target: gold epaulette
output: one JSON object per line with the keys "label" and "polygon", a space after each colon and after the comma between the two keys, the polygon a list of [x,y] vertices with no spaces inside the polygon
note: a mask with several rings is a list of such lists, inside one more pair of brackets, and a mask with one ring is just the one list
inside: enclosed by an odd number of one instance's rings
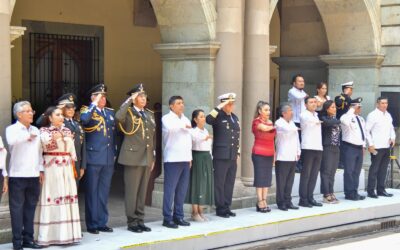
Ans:
{"label": "gold epaulette", "polygon": [[145,110],[151,113],[153,113],[155,112],[147,108]]}
{"label": "gold epaulette", "polygon": [[216,118],[218,116],[218,112],[215,108],[209,113],[212,117]]}
{"label": "gold epaulette", "polygon": [[81,110],[80,108],[80,113],[83,113],[87,111],[88,110],[88,106],[82,105]]}

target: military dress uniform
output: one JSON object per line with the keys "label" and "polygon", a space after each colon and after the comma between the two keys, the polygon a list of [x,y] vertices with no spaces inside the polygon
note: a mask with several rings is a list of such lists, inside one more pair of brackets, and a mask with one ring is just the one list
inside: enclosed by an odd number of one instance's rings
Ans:
{"label": "military dress uniform", "polygon": [[[80,169],[86,169],[86,147],[85,134],[83,128],[77,120],[73,118],[72,119],[64,118],[64,126],[70,129],[74,137],[74,143],[77,159],[75,162],[75,167],[77,178],[77,183],[80,177]],[[70,93],[67,93],[60,97],[57,101],[59,109],[70,106],[75,108],[75,104],[76,96]]]}
{"label": "military dress uniform", "polygon": [[[344,172],[344,187],[345,199],[354,200],[362,200],[366,197],[358,194],[359,181],[363,160],[363,151],[366,145],[366,139],[365,120],[359,115],[355,114],[355,109],[350,108],[348,112],[341,117],[342,140]],[[351,105],[357,105],[361,106],[361,97],[351,101]]]}
{"label": "military dress uniform", "polygon": [[[152,166],[155,160],[155,122],[153,112],[147,109],[140,109],[132,104],[133,100],[129,97],[121,106],[116,115],[119,128],[124,135],[124,137],[118,159],[118,163],[124,166],[125,200],[125,209],[127,218],[128,230],[135,232],[150,231],[150,229],[144,225],[144,213],[146,196],[148,183]],[[134,93],[144,93],[143,85],[140,84],[127,93],[130,96]]]}
{"label": "military dress uniform", "polygon": [[[87,163],[86,172],[86,183],[85,202],[86,224],[88,232],[93,233],[100,231],[110,232],[113,230],[107,227],[108,215],[107,205],[111,182],[114,169],[114,165],[116,153],[115,134],[115,126],[114,111],[106,107],[101,110],[92,103],[88,107],[82,106],[80,118],[86,137],[86,159]],[[106,93],[106,86],[103,84],[98,84],[88,92],[94,95]]]}
{"label": "military dress uniform", "polygon": [[[216,212],[218,216],[224,217],[235,216],[235,214],[231,212],[230,207],[232,202],[233,190],[235,182],[237,167],[237,160],[240,153],[240,147],[239,143],[240,137],[240,126],[238,117],[234,113],[228,114],[216,107],[210,113],[206,118],[206,122],[213,127],[213,135],[214,139],[212,151],[213,155],[214,177],[215,198]],[[223,102],[229,99],[234,101],[236,96],[233,92],[219,96],[218,99]]]}

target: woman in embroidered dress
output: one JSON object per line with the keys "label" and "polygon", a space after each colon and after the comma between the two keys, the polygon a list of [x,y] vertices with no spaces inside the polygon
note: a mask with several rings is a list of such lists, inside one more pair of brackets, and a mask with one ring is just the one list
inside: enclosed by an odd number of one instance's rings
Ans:
{"label": "woman in embroidered dress", "polygon": [[44,167],[44,174],[45,178],[42,187],[40,198],[35,216],[35,238],[40,245],[46,246],[54,244],[68,244],[78,242],[82,239],[77,191],[75,166],[73,166],[76,156],[74,145],[73,136],[70,130],[64,126],[63,121],[64,120],[61,109],[54,107],[50,107],[45,111],[41,132],[41,140],[43,149]]}

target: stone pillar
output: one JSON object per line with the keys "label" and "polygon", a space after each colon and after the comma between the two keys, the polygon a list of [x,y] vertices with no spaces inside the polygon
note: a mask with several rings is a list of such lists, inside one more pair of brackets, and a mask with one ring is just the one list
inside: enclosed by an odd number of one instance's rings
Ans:
{"label": "stone pillar", "polygon": [[[10,14],[11,9],[9,0],[2,0],[0,3],[0,85],[1,89],[0,98],[0,132],[3,136],[3,142],[5,142],[4,133],[6,126],[10,124],[11,116],[11,64],[10,41]],[[11,237],[10,223],[10,219],[7,196],[2,196],[0,204],[0,243],[10,241]],[[2,188],[2,179],[0,185]]]}
{"label": "stone pillar", "polygon": [[264,0],[253,0],[246,1],[245,12],[245,26],[244,49],[244,70],[243,74],[244,78],[243,89],[242,114],[242,162],[241,174],[244,185],[249,186],[253,186],[253,167],[251,159],[252,147],[254,139],[251,129],[256,103],[260,100],[270,102],[269,97],[270,88],[269,83],[269,65],[270,61],[269,56],[269,2]]}
{"label": "stone pillar", "polygon": [[359,97],[363,97],[363,109],[362,114],[364,117],[375,108],[375,102],[377,97],[380,93],[379,86],[381,79],[381,65],[384,59],[384,56],[379,54],[367,54],[363,55],[323,55],[319,57],[328,64],[329,76],[329,88],[330,96],[333,97],[341,93],[341,88],[340,84],[349,81],[354,81],[353,98]]}
{"label": "stone pillar", "polygon": [[[207,113],[214,107],[214,89],[215,85],[214,74],[215,61],[216,55],[220,46],[220,42],[194,42],[192,43],[167,43],[154,45],[154,49],[161,55],[163,66],[162,93],[162,110],[164,114],[169,112],[169,108],[168,101],[171,96],[176,95],[181,95],[185,102],[185,114],[190,120],[191,112],[195,109],[202,109]],[[156,179],[153,193],[152,206],[157,207],[162,207],[163,187],[163,175]]]}

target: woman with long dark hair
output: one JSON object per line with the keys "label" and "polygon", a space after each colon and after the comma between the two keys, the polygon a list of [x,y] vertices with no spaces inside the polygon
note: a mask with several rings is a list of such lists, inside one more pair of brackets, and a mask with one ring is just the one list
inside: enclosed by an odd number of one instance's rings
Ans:
{"label": "woman with long dark hair", "polygon": [[190,180],[189,189],[187,195],[187,202],[192,204],[192,218],[194,221],[201,222],[209,220],[204,215],[202,206],[206,205],[211,206],[214,204],[214,187],[213,166],[211,152],[212,137],[205,128],[206,118],[204,111],[199,109],[193,111],[192,116],[192,127],[191,131],[192,141],[192,155],[193,159],[190,174]]}
{"label": "woman with long dark hair", "polygon": [[40,136],[43,150],[44,182],[42,186],[39,202],[37,206],[35,217],[35,238],[40,245],[46,246],[56,244],[69,244],[78,242],[82,239],[78,200],[76,180],[77,174],[74,165],[76,158],[73,136],[70,130],[63,125],[64,119],[62,114],[62,110],[56,107],[49,107],[43,115],[42,124],[40,131]]}
{"label": "woman with long dark hair", "polygon": [[316,87],[317,95],[315,95],[315,97],[317,101],[317,111],[320,115],[320,111],[322,110],[323,105],[326,101],[332,99],[327,95],[328,91],[328,86],[326,82],[319,82]]}
{"label": "woman with long dark hair", "polygon": [[270,112],[271,114],[270,105],[266,102],[260,100],[257,104],[253,122],[252,123],[252,131],[255,137],[255,140],[252,151],[252,158],[254,169],[254,185],[256,189],[258,201],[256,205],[256,211],[264,213],[272,211],[267,204],[267,200],[268,188],[271,187],[272,179],[272,170],[275,152],[274,140],[276,132],[273,123],[270,119]]}
{"label": "woman with long dark hair", "polygon": [[340,144],[340,135],[341,131],[340,122],[336,117],[336,106],[333,100],[327,100],[323,105],[322,112],[320,118],[322,122],[322,136],[323,152],[320,172],[321,176],[321,192],[323,195],[323,202],[330,204],[334,203],[338,203],[338,201],[334,194],[334,190],[333,190],[335,174],[339,163],[340,152],[339,148]]}

